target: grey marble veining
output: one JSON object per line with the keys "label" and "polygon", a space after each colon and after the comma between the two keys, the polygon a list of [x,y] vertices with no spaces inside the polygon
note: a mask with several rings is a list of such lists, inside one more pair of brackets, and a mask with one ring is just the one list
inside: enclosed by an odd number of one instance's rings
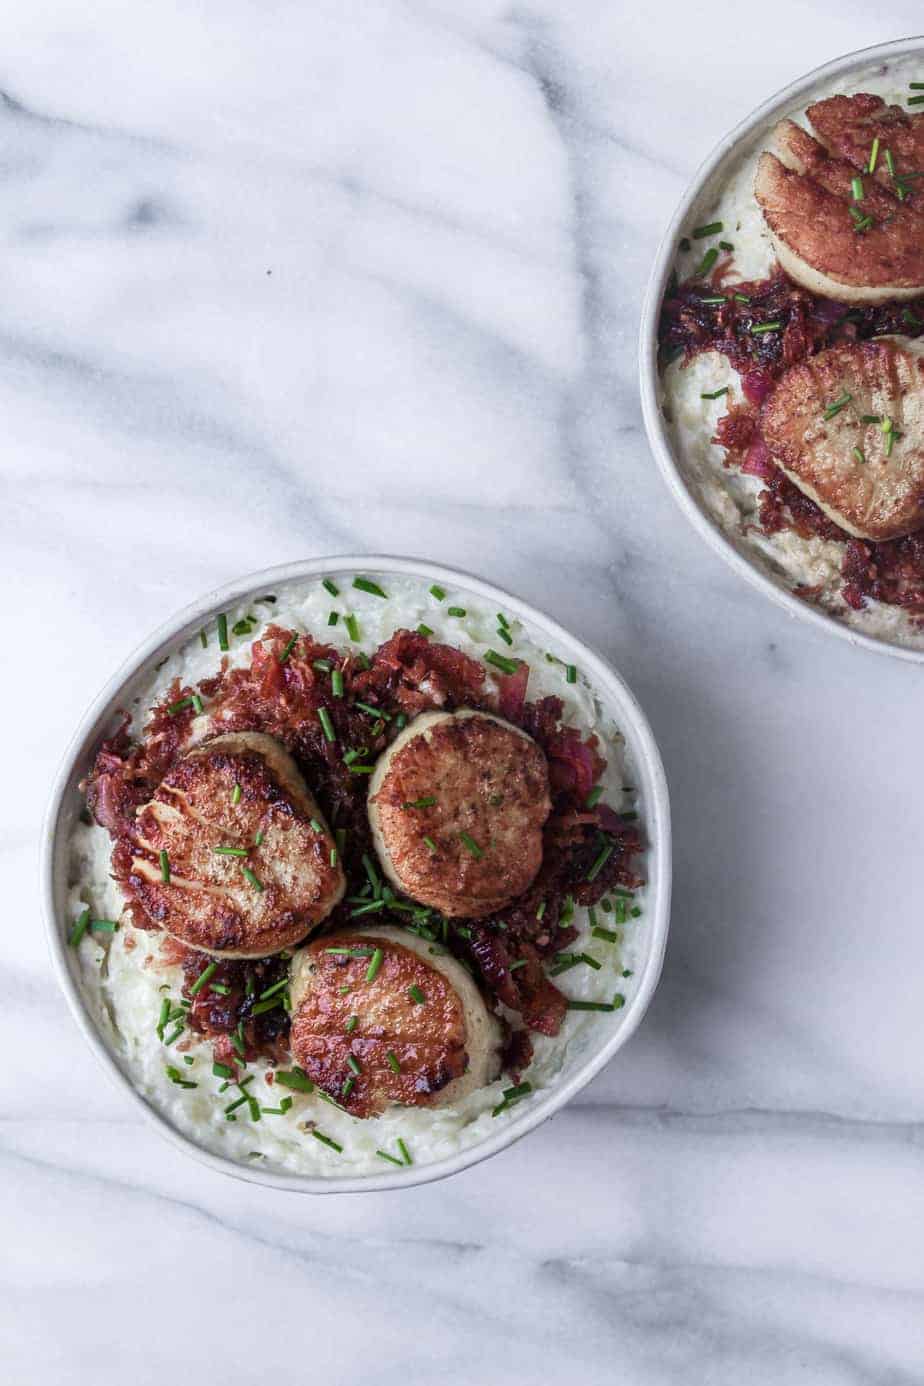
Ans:
{"label": "grey marble veining", "polygon": [[[9,728],[0,838],[7,909],[1,949],[0,1194],[4,1219],[0,1359],[11,1382],[250,1381],[293,1371],[329,1381],[724,1383],[910,1386],[924,1378],[924,1108],[921,1085],[922,866],[919,671],[807,631],[741,584],[688,528],[657,476],[640,428],[635,359],[637,315],[656,243],[687,178],[717,138],[774,89],[832,55],[919,29],[919,6],[890,0],[883,10],[745,2],[726,12],[669,4],[258,3],[72,6],[40,0],[6,10],[0,68],[2,552],[5,584],[2,698]],[[663,983],[640,1033],[570,1108],[514,1149],[452,1181],[399,1195],[303,1200],[216,1177],[177,1154],[137,1120],[85,1050],[50,977],[35,896],[35,839],[52,774],[82,708],[145,632],[194,595],[242,571],[306,555],[364,549],[433,555],[511,587],[608,652],[641,698],[662,747],[672,792],[676,837],[674,925]]]}

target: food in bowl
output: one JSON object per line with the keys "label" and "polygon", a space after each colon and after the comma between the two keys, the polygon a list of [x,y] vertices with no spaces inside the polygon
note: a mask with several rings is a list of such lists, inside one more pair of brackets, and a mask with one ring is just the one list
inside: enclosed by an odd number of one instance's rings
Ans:
{"label": "food in bowl", "polygon": [[791,591],[863,633],[912,648],[924,649],[924,112],[921,58],[905,56],[868,66],[819,91],[725,168],[722,187],[710,187],[698,206],[662,304],[659,345],[664,410],[681,468],[700,499],[737,547],[753,556]]}
{"label": "food in bowl", "polygon": [[167,659],[100,748],[84,784],[88,813],[72,838],[70,941],[78,955],[83,989],[103,1033],[140,1091],[177,1128],[211,1151],[281,1171],[334,1176],[437,1161],[478,1142],[550,1085],[592,1026],[618,1026],[644,956],[645,850],[632,771],[619,729],[579,670],[535,643],[519,620],[431,582],[361,575],[291,584],[220,615]]}

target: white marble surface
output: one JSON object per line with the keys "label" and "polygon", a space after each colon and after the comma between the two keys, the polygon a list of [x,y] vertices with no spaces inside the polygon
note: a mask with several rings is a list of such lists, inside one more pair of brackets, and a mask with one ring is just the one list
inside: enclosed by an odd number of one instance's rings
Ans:
{"label": "white marble surface", "polygon": [[[3,306],[0,355],[5,750],[0,842],[7,911],[2,937],[0,1363],[15,1383],[252,1382],[272,1371],[326,1382],[593,1383],[909,1384],[924,1379],[924,1183],[921,672],[804,629],[737,580],[688,528],[656,474],[640,428],[634,351],[637,315],[655,244],[686,179],[714,141],[766,94],[829,56],[920,29],[919,4],[659,4],[166,0],[159,4],[33,0],[2,6],[0,144]],[[199,592],[244,570],[306,555],[360,549],[432,554],[514,588],[608,651],[642,699],[663,749],[676,813],[676,903],[665,979],[640,1033],[572,1107],[515,1149],[449,1182],[399,1195],[306,1200],[221,1179],[175,1154],[110,1088],[80,1039],[50,974],[35,896],[36,837],[52,773],[81,710],[114,667],[155,623]]]}

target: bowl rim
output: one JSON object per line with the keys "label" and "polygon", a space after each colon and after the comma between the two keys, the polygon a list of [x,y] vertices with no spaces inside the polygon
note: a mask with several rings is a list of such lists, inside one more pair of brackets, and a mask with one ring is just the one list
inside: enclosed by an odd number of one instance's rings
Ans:
{"label": "bowl rim", "polygon": [[836,617],[809,604],[775,581],[737,549],[718,524],[701,505],[684,479],[660,408],[657,351],[658,327],[661,303],[674,258],[674,248],[691,209],[711,176],[734,147],[755,133],[758,127],[776,120],[783,110],[822,82],[872,62],[924,50],[924,35],[915,35],[855,50],[817,67],[777,91],[721,138],[690,179],[660,242],[650,274],[641,315],[638,358],[642,412],[647,438],[662,476],[679,507],[707,544],[740,576],[794,616],[859,648],[913,663],[924,663],[924,649],[916,650],[853,629]]}
{"label": "bowl rim", "polygon": [[[288,563],[242,575],[189,603],[157,628],[124,661],[89,705],[66,749],[54,782],[42,830],[40,887],[47,941],[53,967],[75,1022],[112,1081],[132,1098],[144,1115],[171,1144],[211,1169],[251,1183],[310,1194],[381,1192],[424,1184],[456,1174],[507,1148],[556,1113],[597,1074],[634,1033],[650,1003],[662,970],[670,917],[671,877],[671,828],[668,790],[661,757],[646,716],[619,672],[591,646],[523,599],[466,571],[420,558],[375,554],[333,555]],[[201,627],[204,618],[258,590],[340,573],[392,574],[462,585],[484,601],[497,602],[547,635],[553,647],[576,651],[591,685],[619,708],[619,720],[644,788],[646,824],[649,840],[649,901],[645,919],[650,941],[642,976],[615,1032],[562,1083],[555,1085],[493,1135],[442,1160],[392,1173],[322,1177],[264,1170],[257,1165],[245,1166],[205,1148],[177,1128],[136,1088],[97,1029],[70,969],[65,930],[60,926],[56,896],[61,847],[60,830],[77,771],[110,724],[124,686]]]}

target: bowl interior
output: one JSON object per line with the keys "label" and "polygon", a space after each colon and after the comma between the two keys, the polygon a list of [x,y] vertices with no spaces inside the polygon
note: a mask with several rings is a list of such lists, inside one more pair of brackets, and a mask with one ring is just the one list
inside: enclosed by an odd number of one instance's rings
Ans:
{"label": "bowl interior", "polygon": [[[531,1130],[577,1092],[627,1040],[646,1010],[660,973],[668,927],[670,884],[670,833],[667,791],[659,755],[643,713],[623,681],[594,651],[517,598],[471,576],[424,561],[366,556],[322,559],[249,575],[191,605],[153,635],[112,679],[86,715],[63,762],[51,802],[45,834],[43,876],[47,928],[53,961],[77,1023],[105,1067],[171,1141],[212,1167],[253,1181],[310,1193],[395,1188],[443,1177],[489,1156]],[[406,576],[463,590],[480,603],[499,604],[524,624],[534,641],[580,667],[605,710],[622,730],[647,837],[644,944],[637,966],[635,988],[622,1012],[604,1018],[615,1023],[588,1029],[570,1049],[562,1071],[513,1118],[488,1137],[444,1160],[394,1173],[317,1177],[243,1165],[203,1147],[175,1127],[135,1086],[125,1061],[97,1027],[76,955],[66,944],[70,836],[83,806],[79,783],[90,767],[99,742],[113,727],[120,711],[148,688],[155,667],[219,612],[268,590],[276,591],[323,576],[349,581],[358,570],[371,577]]]}
{"label": "bowl interior", "polygon": [[663,388],[658,366],[658,327],[662,300],[675,262],[677,244],[682,234],[714,203],[736,165],[765,146],[770,131],[782,117],[803,111],[808,98],[819,89],[862,70],[920,53],[924,59],[924,38],[916,37],[870,48],[836,59],[801,78],[767,101],[719,143],[690,183],[660,244],[647,291],[640,333],[640,378],[643,414],[650,445],[671,492],[696,529],[737,573],[795,616],[858,646],[913,662],[924,663],[924,648],[855,629],[836,615],[812,605],[794,594],[786,577],[771,558],[764,556],[734,529],[725,529],[709,506],[674,439],[663,409]]}

